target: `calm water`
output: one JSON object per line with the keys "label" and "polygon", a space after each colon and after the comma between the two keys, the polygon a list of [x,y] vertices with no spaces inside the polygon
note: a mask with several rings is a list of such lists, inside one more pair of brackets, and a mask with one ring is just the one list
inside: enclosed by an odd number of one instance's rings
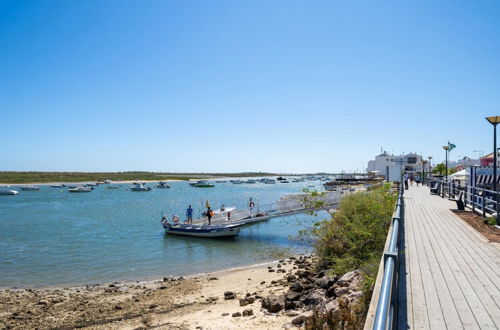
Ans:
{"label": "calm water", "polygon": [[260,204],[272,202],[287,194],[300,193],[307,185],[314,184],[320,189],[320,182],[312,182],[268,185],[260,183],[236,185],[229,183],[217,183],[215,188],[193,188],[185,182],[173,182],[170,189],[154,189],[148,192],[130,192],[127,184],[122,184],[120,189],[108,190],[102,185],[90,193],[73,194],[61,189],[45,186],[39,191],[21,191],[17,196],[0,196],[0,287],[17,286],[77,285],[119,280],[142,279],[204,272],[268,261],[308,250],[303,244],[289,240],[289,236],[313,221],[312,217],[304,215],[278,218],[242,229],[238,237],[226,239],[206,239],[165,235],[160,224],[161,210],[170,215],[177,212],[183,218],[188,203],[193,205],[197,217],[201,209],[201,201],[209,200],[212,207],[217,208],[222,204],[244,208],[251,196]]}

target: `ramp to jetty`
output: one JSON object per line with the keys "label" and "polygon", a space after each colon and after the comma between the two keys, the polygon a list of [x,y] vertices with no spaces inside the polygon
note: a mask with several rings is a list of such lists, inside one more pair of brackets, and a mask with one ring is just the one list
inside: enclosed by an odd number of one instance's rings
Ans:
{"label": "ramp to jetty", "polygon": [[[340,201],[349,191],[345,190],[343,191],[335,191],[320,193],[316,195],[306,194],[287,195],[275,202],[261,205],[257,204],[252,210],[248,209],[235,210],[230,212],[230,218],[226,212],[212,216],[211,225],[240,224],[248,224],[255,223],[273,218],[307,212],[313,210],[317,211],[331,209],[336,207]],[[203,225],[208,223],[207,217],[201,217],[193,220],[193,224]]]}
{"label": "ramp to jetty", "polygon": [[422,186],[412,186],[404,193],[405,205],[404,239],[401,254],[405,259],[401,259],[398,313],[398,329],[500,329],[500,250],[497,243],[491,243],[459,217],[450,210],[456,208],[455,202],[429,194],[429,188]]}

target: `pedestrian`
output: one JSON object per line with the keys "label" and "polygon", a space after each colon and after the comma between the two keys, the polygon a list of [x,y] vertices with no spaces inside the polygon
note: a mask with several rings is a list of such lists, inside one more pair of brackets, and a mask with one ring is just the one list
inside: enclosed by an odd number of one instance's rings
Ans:
{"label": "pedestrian", "polygon": [[214,214],[211,208],[209,206],[206,213],[208,220],[208,224],[210,227],[211,223],[211,218],[212,218]]}
{"label": "pedestrian", "polygon": [[407,173],[405,173],[403,178],[405,190],[408,190],[408,180],[409,178]]}
{"label": "pedestrian", "polygon": [[225,206],[223,203],[220,208],[220,211],[223,212],[225,211]]}
{"label": "pedestrian", "polygon": [[414,174],[412,173],[410,173],[410,178],[409,176],[410,180],[411,186],[413,186],[415,179]]}
{"label": "pedestrian", "polygon": [[252,198],[250,198],[249,203],[250,214],[251,213],[252,213],[253,208],[255,207],[255,203],[254,203]]}
{"label": "pedestrian", "polygon": [[193,214],[193,210],[190,204],[189,207],[188,207],[186,212],[187,222],[188,224],[192,224],[193,219],[192,218]]}

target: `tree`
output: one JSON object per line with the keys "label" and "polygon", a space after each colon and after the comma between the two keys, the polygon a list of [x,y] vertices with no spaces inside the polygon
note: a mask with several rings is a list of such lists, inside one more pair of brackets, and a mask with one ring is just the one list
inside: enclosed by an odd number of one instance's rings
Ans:
{"label": "tree", "polygon": [[436,165],[432,171],[433,174],[438,174],[442,175],[446,172],[446,168],[445,164],[441,163],[440,163]]}

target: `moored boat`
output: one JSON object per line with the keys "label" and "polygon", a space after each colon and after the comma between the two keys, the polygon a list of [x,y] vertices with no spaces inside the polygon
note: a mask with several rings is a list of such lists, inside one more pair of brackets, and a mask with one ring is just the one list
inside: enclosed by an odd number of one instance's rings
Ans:
{"label": "moored boat", "polygon": [[18,193],[18,191],[9,189],[5,189],[4,188],[0,189],[0,195],[17,195]]}
{"label": "moored boat", "polygon": [[66,186],[63,184],[51,184],[50,187],[57,188],[63,188]]}
{"label": "moored boat", "polygon": [[159,181],[159,183],[155,186],[158,188],[170,188],[170,187],[167,183],[166,181]]}
{"label": "moored boat", "polygon": [[206,180],[200,180],[195,183],[191,185],[194,187],[203,188],[209,188],[214,187],[214,185],[210,183]]}
{"label": "moored boat", "polygon": [[145,184],[141,182],[134,182],[130,188],[131,191],[150,191],[151,189],[151,187],[149,187],[145,186]]}
{"label": "moored boat", "polygon": [[24,191],[36,191],[40,190],[40,187],[35,185],[24,185],[26,186],[22,186],[20,189]]}
{"label": "moored boat", "polygon": [[90,187],[79,186],[75,188],[69,188],[68,191],[72,193],[76,193],[91,192],[92,190],[92,188]]}
{"label": "moored boat", "polygon": [[182,224],[171,224],[166,221],[162,220],[162,224],[164,229],[167,234],[171,234],[188,236],[201,237],[211,238],[224,237],[229,237],[234,236],[238,234],[243,224],[218,225],[210,226],[204,225]]}

